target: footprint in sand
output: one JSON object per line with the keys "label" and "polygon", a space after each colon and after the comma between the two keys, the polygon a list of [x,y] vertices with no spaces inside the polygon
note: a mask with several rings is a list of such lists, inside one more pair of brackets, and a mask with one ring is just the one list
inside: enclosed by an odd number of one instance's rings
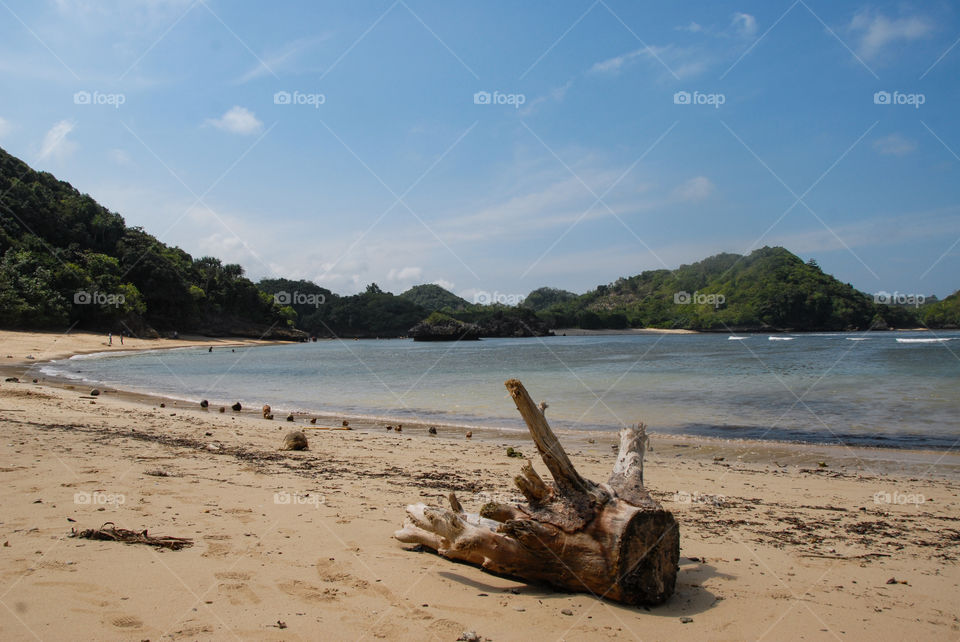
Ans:
{"label": "footprint in sand", "polygon": [[215,573],[215,577],[219,579],[241,581],[245,581],[250,579],[250,574],[243,572],[230,571],[226,572],[219,572]]}
{"label": "footprint in sand", "polygon": [[110,622],[114,627],[127,629],[130,628],[139,628],[143,627],[143,623],[138,617],[127,615],[122,615],[111,618]]}
{"label": "footprint in sand", "polygon": [[235,516],[241,523],[246,524],[254,520],[252,509],[237,508],[223,510],[225,511],[222,512]]}
{"label": "footprint in sand", "polygon": [[321,579],[326,582],[343,582],[352,578],[351,574],[343,571],[342,565],[333,560],[322,559],[317,562],[317,570]]}
{"label": "footprint in sand", "polygon": [[218,584],[218,591],[227,598],[231,605],[259,604],[261,600],[249,587],[246,583],[240,583],[222,583]]}
{"label": "footprint in sand", "polygon": [[289,595],[300,599],[307,602],[326,602],[338,599],[340,591],[336,588],[331,587],[323,588],[317,586],[300,580],[291,580],[278,583],[280,590]]}

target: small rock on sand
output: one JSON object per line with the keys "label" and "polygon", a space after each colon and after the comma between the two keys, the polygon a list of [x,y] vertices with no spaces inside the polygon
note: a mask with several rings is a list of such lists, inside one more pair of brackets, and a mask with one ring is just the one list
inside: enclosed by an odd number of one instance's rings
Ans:
{"label": "small rock on sand", "polygon": [[101,393],[102,392],[98,389],[95,388],[91,390],[89,394],[91,396],[99,396]]}
{"label": "small rock on sand", "polygon": [[238,412],[242,410],[242,405],[239,403],[241,402],[237,402],[231,406],[232,410]]}
{"label": "small rock on sand", "polygon": [[291,414],[290,414],[286,417],[286,421],[290,422],[294,422],[295,420],[294,416]]}
{"label": "small rock on sand", "polygon": [[308,443],[305,434],[301,431],[291,431],[286,434],[284,438],[281,450],[304,450],[308,449]]}
{"label": "small rock on sand", "polygon": [[200,402],[200,407],[205,409],[208,408],[209,404],[208,400],[205,399]]}

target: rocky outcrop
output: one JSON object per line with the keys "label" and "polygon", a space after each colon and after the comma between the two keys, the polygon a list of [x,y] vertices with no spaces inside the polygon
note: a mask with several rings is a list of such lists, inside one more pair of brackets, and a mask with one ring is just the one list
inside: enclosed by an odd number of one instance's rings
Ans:
{"label": "rocky outcrop", "polygon": [[448,317],[439,319],[431,317],[419,323],[409,330],[409,334],[416,341],[448,341],[477,340],[481,337],[479,328],[475,325],[467,323]]}

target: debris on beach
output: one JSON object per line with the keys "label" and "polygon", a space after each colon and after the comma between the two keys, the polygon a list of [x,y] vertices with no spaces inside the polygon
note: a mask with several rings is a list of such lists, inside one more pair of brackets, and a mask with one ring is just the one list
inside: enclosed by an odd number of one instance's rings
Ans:
{"label": "debris on beach", "polygon": [[287,418],[286,416],[286,421],[289,422],[294,422],[295,420],[294,415],[292,414],[288,414]]}
{"label": "debris on beach", "polygon": [[271,406],[268,404],[264,404],[262,408],[262,415],[265,417],[270,414],[271,414]]}
{"label": "debris on beach", "polygon": [[660,605],[674,593],[679,567],[680,533],[675,517],[649,493],[643,482],[643,462],[647,442],[644,424],[621,428],[619,453],[607,484],[599,484],[580,476],[543,414],[545,404],[537,406],[518,379],[504,382],[554,483],[549,486],[527,460],[514,480],[528,504],[487,502],[477,514],[464,512],[460,502],[448,497],[450,509],[431,507],[421,503],[407,506],[405,524],[393,536],[405,544],[419,544],[448,559],[482,566],[485,570],[549,584],[571,591],[588,591],[625,604]]}
{"label": "debris on beach", "polygon": [[91,396],[99,396],[101,393],[102,392],[98,389],[95,388],[91,390],[89,394]]}
{"label": "debris on beach", "polygon": [[472,431],[467,431],[465,435],[466,438],[468,439],[472,438],[473,435]]}
{"label": "debris on beach", "polygon": [[19,383],[19,379],[16,377],[7,377],[4,382],[13,383]]}
{"label": "debris on beach", "polygon": [[116,527],[115,522],[106,522],[98,529],[87,529],[80,531],[72,528],[69,537],[85,539],[122,542],[130,544],[143,544],[172,550],[176,551],[193,545],[193,539],[168,536],[150,536],[147,529],[140,531],[135,531]]}
{"label": "debris on beach", "polygon": [[233,411],[238,412],[242,410],[242,406],[240,402],[236,402],[236,403],[231,406],[233,407],[231,407]]}
{"label": "debris on beach", "polygon": [[306,436],[302,431],[291,431],[286,434],[284,438],[281,450],[308,450],[308,444]]}
{"label": "debris on beach", "polygon": [[204,409],[208,408],[209,404],[208,400],[205,399],[200,402],[200,407]]}
{"label": "debris on beach", "polygon": [[437,434],[437,430],[435,427],[431,427],[428,429],[428,433],[432,435],[436,435]]}
{"label": "debris on beach", "polygon": [[521,451],[517,450],[512,447],[508,447],[506,450],[507,457],[516,458],[523,458],[523,455]]}

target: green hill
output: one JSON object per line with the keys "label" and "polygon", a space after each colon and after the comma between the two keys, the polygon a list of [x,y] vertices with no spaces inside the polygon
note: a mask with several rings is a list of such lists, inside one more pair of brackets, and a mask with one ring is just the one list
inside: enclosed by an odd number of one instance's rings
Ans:
{"label": "green hill", "polygon": [[6,327],[43,328],[72,327],[151,334],[156,330],[285,337],[293,336],[278,314],[279,308],[247,278],[239,265],[225,265],[211,256],[195,259],[179,248],[167,246],[141,229],[127,227],[122,217],[48,173],[35,171],[0,148],[0,262],[0,325]]}
{"label": "green hill", "polygon": [[879,310],[871,298],[825,273],[814,262],[806,263],[782,247],[763,247],[746,256],[724,253],[672,270],[649,271],[602,286],[573,300],[552,306],[545,311],[559,325],[596,328],[648,327],[702,329],[769,329],[822,330],[864,329],[870,327]]}
{"label": "green hill", "polygon": [[442,310],[457,311],[467,309],[471,303],[436,284],[424,284],[415,286],[404,292],[400,296],[405,299],[432,312]]}
{"label": "green hill", "polygon": [[560,289],[548,287],[542,287],[530,292],[520,305],[523,307],[539,311],[547,309],[552,306],[565,303],[573,300],[578,297],[575,293]]}

